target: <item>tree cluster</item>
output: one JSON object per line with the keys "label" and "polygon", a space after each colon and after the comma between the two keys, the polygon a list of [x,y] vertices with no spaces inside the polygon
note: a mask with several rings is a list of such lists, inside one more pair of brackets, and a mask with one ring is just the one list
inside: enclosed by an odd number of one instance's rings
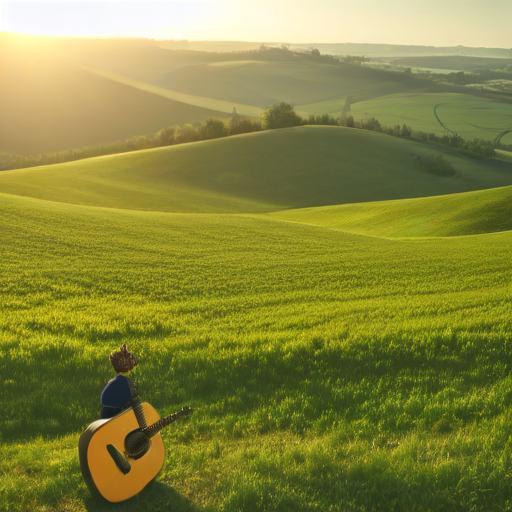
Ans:
{"label": "tree cluster", "polygon": [[466,141],[456,134],[439,137],[433,133],[415,132],[406,124],[389,127],[384,126],[374,117],[355,121],[353,116],[346,117],[346,113],[350,110],[351,98],[348,97],[341,117],[334,117],[328,114],[314,116],[310,115],[307,121],[295,112],[293,105],[283,102],[267,107],[261,115],[261,120],[250,119],[238,115],[234,107],[231,119],[207,119],[204,123],[177,125],[160,130],[153,136],[135,136],[121,143],[111,145],[32,156],[24,156],[0,153],[0,171],[10,169],[52,164],[111,154],[220,138],[228,136],[270,129],[286,128],[304,125],[317,125],[340,126],[362,129],[383,133],[396,137],[414,138],[423,142],[432,142],[449,147],[469,156],[479,158],[492,158],[497,155],[492,142],[475,139]]}
{"label": "tree cluster", "polygon": [[16,155],[0,152],[0,171],[4,170],[54,164],[105,155],[139,150],[219,138],[238,134],[262,131],[262,123],[258,120],[250,119],[240,116],[234,112],[232,117],[228,120],[209,118],[204,123],[177,125],[162,129],[152,136],[138,135],[119,143],[106,146],[101,146],[28,156]]}
{"label": "tree cluster", "polygon": [[422,171],[427,172],[434,175],[444,177],[453,177],[459,174],[458,172],[452,164],[448,161],[441,155],[434,156],[428,155],[423,154],[416,157],[416,162]]}

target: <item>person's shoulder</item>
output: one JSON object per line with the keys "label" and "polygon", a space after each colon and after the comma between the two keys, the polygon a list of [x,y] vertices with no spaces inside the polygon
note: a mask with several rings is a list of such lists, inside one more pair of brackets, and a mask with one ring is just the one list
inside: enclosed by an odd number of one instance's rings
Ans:
{"label": "person's shoulder", "polygon": [[130,385],[130,383],[133,383],[130,378],[124,375],[119,374],[114,379],[118,385]]}

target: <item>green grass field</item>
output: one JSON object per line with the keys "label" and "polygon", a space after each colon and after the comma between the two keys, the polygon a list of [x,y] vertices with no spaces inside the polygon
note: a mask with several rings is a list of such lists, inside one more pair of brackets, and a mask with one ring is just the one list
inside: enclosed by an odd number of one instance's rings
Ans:
{"label": "green grass field", "polygon": [[314,225],[372,236],[406,238],[472,235],[512,230],[512,186],[488,190],[443,196],[402,200],[340,205],[283,211],[270,214],[271,218]]}
{"label": "green grass field", "polygon": [[[155,510],[202,511],[427,510],[508,510],[512,497],[512,401],[510,369],[510,261],[511,233],[395,241],[249,215],[171,214],[86,207],[1,194],[0,203],[2,228],[0,354],[2,393],[0,509],[12,511]],[[141,362],[134,376],[141,395],[164,415],[188,404],[196,409],[194,416],[163,431],[167,460],[156,482],[121,507],[92,500],[80,475],[77,448],[78,435],[98,416],[100,391],[112,375],[107,355],[125,341]]]}
{"label": "green grass field", "polygon": [[[442,135],[445,131],[434,116],[434,108],[438,104],[437,114],[445,126],[465,139],[479,138],[485,140],[493,140],[499,133],[512,128],[512,105],[488,99],[457,93],[410,93],[392,94],[388,96],[353,104],[350,114],[356,119],[374,117],[379,120],[382,124],[390,126],[406,124],[415,130]],[[512,134],[507,134],[502,139],[503,144],[512,142]]]}
{"label": "green grass field", "polygon": [[[431,144],[423,144],[368,131],[337,127],[314,126],[271,131],[103,157],[56,165],[0,172],[0,192],[84,205],[187,213],[251,213],[317,206],[429,196],[490,188],[512,184],[512,168],[509,162],[475,160]],[[441,153],[455,166],[461,175],[453,178],[440,177],[422,172],[415,163],[416,156],[423,154],[436,155]]]}
{"label": "green grass field", "polygon": [[500,150],[496,150],[497,156],[500,160],[506,161],[508,162],[512,162],[512,152],[508,151]]}
{"label": "green grass field", "polygon": [[[314,126],[258,133],[0,173],[0,390],[0,510],[8,512],[166,512],[427,512],[506,512],[512,509],[511,247],[512,166],[505,151],[495,161],[474,160],[435,144],[421,143],[356,129]],[[28,77],[18,95],[27,99],[19,118],[35,104],[41,124],[70,116],[76,131],[126,125],[121,99],[151,97],[146,114],[134,113],[135,118],[154,120],[161,101],[154,86],[189,102],[208,100],[260,107],[273,98],[296,102],[313,109],[335,108],[346,95],[365,90],[368,98],[413,87],[415,79],[360,67],[355,71],[324,65],[307,69],[293,63],[203,63],[180,69],[181,57],[166,62],[165,50],[99,41],[85,51],[79,39],[66,49],[83,65],[96,66],[116,75],[74,74],[77,90],[71,90],[51,72],[62,67],[54,62],[40,77],[18,63],[20,76]],[[116,506],[90,496],[80,473],[77,444],[81,432],[99,416],[101,390],[113,375],[107,356],[125,342],[140,362],[133,376],[140,394],[164,416],[188,404],[195,414],[162,431],[167,457],[158,478],[132,499]],[[420,131],[415,119],[429,125],[428,108],[444,101],[437,113],[451,129],[468,122],[497,129],[509,122],[508,105],[493,110],[483,99],[453,95],[403,94],[376,101],[374,115],[384,124],[407,124]],[[74,105],[89,97],[101,107],[106,83],[119,110],[104,108],[89,126],[76,121],[87,109],[54,112],[52,105]],[[459,171],[455,177],[440,177],[422,171],[415,162],[418,155],[441,155]],[[30,129],[19,144],[55,141],[49,129],[32,141]],[[15,89],[11,74],[0,86]],[[50,90],[56,96],[49,103],[41,101]],[[2,129],[15,121],[2,118]],[[57,101],[60,90],[70,95]]]}

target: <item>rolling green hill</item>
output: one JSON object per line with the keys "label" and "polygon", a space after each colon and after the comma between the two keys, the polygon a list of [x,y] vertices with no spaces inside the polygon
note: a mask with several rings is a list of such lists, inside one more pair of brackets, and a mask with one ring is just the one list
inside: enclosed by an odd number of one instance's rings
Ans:
{"label": "rolling green hill", "polygon": [[76,149],[86,146],[114,143],[133,135],[147,135],[174,124],[195,123],[210,117],[227,117],[235,106],[240,114],[258,117],[262,108],[277,102],[294,103],[301,114],[306,116],[318,109],[318,102],[344,102],[346,95],[352,95],[356,101],[427,86],[428,82],[414,77],[356,66],[308,60],[257,61],[258,54],[221,54],[164,50],[154,40],[96,40],[92,39],[37,37],[0,33],[0,63],[2,70],[0,85],[0,151],[22,155]]}
{"label": "rolling green hill", "polygon": [[361,234],[385,237],[425,237],[469,235],[512,230],[512,186],[495,189],[433,197],[343,205],[284,211],[270,214],[272,218],[326,227]]}
{"label": "rolling green hill", "polygon": [[78,436],[98,417],[100,391],[113,375],[107,356],[125,342],[140,362],[133,377],[142,396],[164,415],[187,405],[196,408],[193,416],[161,432],[168,453],[158,479],[120,508],[133,512],[153,510],[248,512],[310,512],[316,510],[507,510],[511,487],[510,438],[512,433],[510,355],[510,252],[512,232],[476,236],[393,241],[251,215],[174,214],[93,208],[1,194],[0,325],[1,420],[0,425],[0,509],[12,511],[110,512],[113,506],[91,497],[83,481],[77,455]]}
{"label": "rolling green hill", "polygon": [[[0,172],[0,192],[70,203],[130,209],[139,209],[175,212],[264,212],[295,208],[429,196],[490,188],[512,184],[512,167],[509,162],[475,160],[434,145],[423,144],[368,131],[337,127],[314,126],[269,131],[208,141],[96,158],[70,163]],[[441,151],[461,174],[453,178],[435,176],[421,171],[414,160],[418,154],[436,155]]]}
{"label": "rolling green hill", "polygon": [[10,58],[1,60],[2,69],[0,88],[0,151],[24,155],[58,151],[121,141],[134,135],[152,135],[160,129],[171,125],[199,122],[209,117],[223,117],[225,114],[159,96],[97,75],[75,66],[45,59],[28,61]]}
{"label": "rolling green hill", "polygon": [[345,64],[332,64],[310,61],[254,61],[243,60],[232,62],[201,63],[194,66],[181,67],[157,78],[153,82],[159,86],[185,93],[209,97],[221,100],[253,105],[263,108],[274,103],[283,101],[294,104],[298,112],[310,114],[308,104],[329,100],[344,100],[346,96],[352,95],[355,101],[361,101],[397,92],[428,86],[428,82],[411,76]]}
{"label": "rolling green hill", "polygon": [[[382,124],[390,126],[406,124],[415,130],[442,135],[446,132],[437,120],[433,109],[438,105],[436,112],[442,123],[450,130],[467,139],[479,138],[486,140],[492,140],[501,132],[512,129],[512,104],[505,103],[469,95],[454,93],[421,93],[410,92],[401,94],[395,94],[371,100],[353,104],[350,114],[357,119],[363,119],[367,117],[376,117]],[[502,143],[509,143],[512,139],[512,132],[502,138]],[[335,104],[332,108],[339,108]]]}
{"label": "rolling green hill", "polygon": [[209,117],[224,117],[225,113],[162,96],[87,71],[82,65],[117,62],[116,70],[126,71],[130,67],[137,78],[151,76],[180,64],[180,60],[170,60],[166,52],[143,41],[134,42],[35,37],[0,33],[0,65],[2,72],[0,83],[0,151],[24,155],[73,149],[122,141],[134,135],[152,135],[160,129],[177,124],[200,122]]}

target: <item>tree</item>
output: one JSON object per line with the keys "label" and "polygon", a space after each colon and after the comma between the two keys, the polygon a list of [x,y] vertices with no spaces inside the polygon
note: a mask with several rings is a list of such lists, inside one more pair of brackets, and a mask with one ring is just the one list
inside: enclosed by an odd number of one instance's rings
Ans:
{"label": "tree", "polygon": [[361,121],[361,126],[363,129],[380,132],[382,131],[382,127],[379,121],[373,117],[365,121]]}
{"label": "tree", "polygon": [[455,133],[450,138],[450,143],[449,145],[454,148],[458,148],[461,144],[463,141],[462,137],[461,137]]}
{"label": "tree", "polygon": [[409,127],[404,123],[401,129],[400,137],[410,137],[412,133],[412,129]]}
{"label": "tree", "polygon": [[299,126],[303,124],[303,120],[294,110],[292,104],[281,102],[268,107],[264,111],[261,115],[262,123],[264,129],[274,129],[291,127],[295,126]]}
{"label": "tree", "polygon": [[162,146],[172,145],[174,143],[174,139],[176,128],[174,127],[169,127],[159,131],[155,134],[155,138],[157,145]]}
{"label": "tree", "polygon": [[196,140],[195,132],[194,127],[190,124],[181,125],[176,127],[174,137],[174,143],[177,144],[192,142]]}
{"label": "tree", "polygon": [[210,118],[206,120],[205,124],[198,128],[198,139],[203,140],[214,139],[223,137],[227,135],[226,127],[224,123],[221,119],[216,119]]}

